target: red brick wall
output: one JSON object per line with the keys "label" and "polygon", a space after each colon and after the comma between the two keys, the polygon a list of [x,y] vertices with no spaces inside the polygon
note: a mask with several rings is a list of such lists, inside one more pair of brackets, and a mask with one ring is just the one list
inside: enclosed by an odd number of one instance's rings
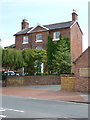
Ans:
{"label": "red brick wall", "polygon": [[90,77],[81,77],[80,74],[80,68],[90,68],[90,64],[88,64],[90,59],[89,53],[90,51],[90,47],[89,50],[87,50],[81,55],[82,56],[78,58],[76,62],[75,64],[74,62],[73,71],[75,73],[76,79],[77,80],[76,83],[76,91],[88,92],[89,91],[90,93]]}
{"label": "red brick wall", "polygon": [[83,92],[90,92],[90,78],[84,77],[77,77],[76,89],[75,87],[76,91]]}
{"label": "red brick wall", "polygon": [[66,38],[70,38],[70,29],[68,28],[64,29],[62,29],[54,30],[50,31],[50,37],[54,38],[53,37],[53,33],[56,32],[60,32],[60,35],[66,37]]}
{"label": "red brick wall", "polygon": [[[16,36],[15,40],[16,48],[17,50],[21,50],[25,48],[30,48],[34,49],[38,46],[42,46],[44,50],[45,48],[46,50],[47,45],[48,37],[49,36],[53,38],[53,33],[57,31],[61,33],[61,35],[65,37],[70,38],[70,29],[66,28],[68,29],[64,29],[51,31],[50,32],[45,30],[44,28],[45,31],[41,32],[33,32],[35,31],[40,30],[42,29],[39,27],[38,28],[32,31],[32,33],[31,33],[27,35],[29,38],[29,43],[27,44],[23,44],[23,36],[24,36],[26,35],[22,35]],[[43,41],[41,42],[36,42],[36,34],[40,34],[41,33],[43,34]]]}
{"label": "red brick wall", "polygon": [[24,35],[20,35],[15,37],[15,42],[16,48],[17,50],[21,50],[25,48],[30,48],[31,47],[30,44],[30,36],[29,35],[25,35],[29,37],[29,43],[27,44],[23,44],[23,36],[26,36]]}
{"label": "red brick wall", "polygon": [[78,23],[74,24],[71,28],[70,35],[71,40],[70,38],[71,42],[71,48],[70,48],[72,59],[75,60],[78,56],[79,58],[79,56],[82,52],[82,34],[77,24]]}
{"label": "red brick wall", "polygon": [[[44,50],[45,48],[46,50],[46,46],[49,34],[48,31],[43,31],[45,32],[41,32],[28,34],[29,39],[29,43],[27,44],[23,44],[23,36],[26,36],[24,35],[16,36],[15,40],[16,48],[17,50],[21,50],[25,48],[29,48],[34,49],[38,46],[42,46]],[[36,42],[36,34],[38,34],[41,33],[43,34],[43,41],[41,42]]]}
{"label": "red brick wall", "polygon": [[[34,49],[38,46],[42,46],[43,49],[46,49],[48,39],[49,33],[48,31],[44,31],[44,32],[32,33],[30,35],[32,39],[31,40],[32,45],[32,49]],[[43,41],[41,42],[36,42],[36,34],[40,34],[41,33],[43,34]]]}
{"label": "red brick wall", "polygon": [[50,75],[52,76],[13,76],[7,77],[6,87],[7,86],[24,86],[37,85],[56,85],[60,84],[61,80],[60,82],[60,76],[56,76],[52,75],[54,76]]}
{"label": "red brick wall", "polygon": [[[78,23],[74,24],[72,28],[59,29],[57,30],[47,31],[46,29],[39,27],[39,26],[32,31],[32,33],[28,34],[29,39],[29,43],[27,44],[22,44],[23,42],[23,37],[24,35],[15,36],[17,37],[15,39],[16,49],[21,49],[21,50],[25,48],[30,48],[34,49],[38,46],[42,46],[44,50],[45,49],[46,49],[48,36],[51,36],[53,39],[53,33],[57,31],[58,32],[60,32],[62,36],[69,38],[70,38],[70,45],[71,45],[70,49],[71,53],[71,57],[75,59],[76,58],[82,53],[82,34],[77,24]],[[43,41],[41,42],[36,42],[36,34],[38,34],[41,33],[43,34]],[[43,30],[43,32],[40,32],[41,31],[39,30]],[[38,32],[36,31],[40,31]]]}

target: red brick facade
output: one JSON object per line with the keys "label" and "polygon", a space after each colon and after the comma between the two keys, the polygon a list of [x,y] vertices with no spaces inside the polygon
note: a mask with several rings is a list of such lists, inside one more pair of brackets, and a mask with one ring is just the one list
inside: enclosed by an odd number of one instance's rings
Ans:
{"label": "red brick facade", "polygon": [[[23,33],[25,34],[15,34],[15,45],[17,50],[21,50],[25,48],[37,49],[35,48],[38,46],[42,46],[43,49],[46,49],[46,47],[48,36],[52,37],[53,38],[54,31],[55,32],[60,32],[60,36],[61,35],[70,39],[70,47],[71,55],[72,59],[76,59],[82,52],[82,32],[79,25],[77,21],[77,14],[73,13],[72,16],[72,21],[74,21],[72,25],[69,27],[65,26],[68,22],[63,23],[65,27],[59,27],[58,29],[58,24],[54,24],[57,25],[57,28],[50,30],[52,29],[47,29],[40,25],[38,25],[30,32],[25,33],[27,34]],[[37,34],[41,34],[43,35],[42,38],[43,39],[42,42],[36,42],[36,36]],[[28,36],[28,42],[27,44],[23,44],[23,38],[24,36]],[[22,30],[22,31],[26,29],[27,31],[28,27],[27,29],[27,22],[26,24],[26,28]],[[21,27],[25,27],[25,23],[24,26]],[[47,26],[53,25],[51,24]]]}
{"label": "red brick facade", "polygon": [[78,25],[79,24],[74,24],[70,30],[70,35],[71,45],[70,49],[71,47],[71,53],[72,59],[76,59],[78,56],[79,58],[79,56],[82,52],[82,34]]}
{"label": "red brick facade", "polygon": [[90,58],[90,47],[86,50],[75,60],[73,68],[73,72],[75,73],[76,79],[76,89],[77,91],[88,92],[89,91],[90,93],[90,72],[89,74],[90,70],[90,66],[89,62]]}

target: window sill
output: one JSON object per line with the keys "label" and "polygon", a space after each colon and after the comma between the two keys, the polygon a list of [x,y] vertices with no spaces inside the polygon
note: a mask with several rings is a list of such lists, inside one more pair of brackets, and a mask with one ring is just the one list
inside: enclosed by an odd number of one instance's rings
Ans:
{"label": "window sill", "polygon": [[53,39],[53,41],[59,41],[61,39]]}
{"label": "window sill", "polygon": [[36,42],[42,42],[42,40],[36,40]]}
{"label": "window sill", "polygon": [[28,42],[24,42],[21,44],[28,44]]}

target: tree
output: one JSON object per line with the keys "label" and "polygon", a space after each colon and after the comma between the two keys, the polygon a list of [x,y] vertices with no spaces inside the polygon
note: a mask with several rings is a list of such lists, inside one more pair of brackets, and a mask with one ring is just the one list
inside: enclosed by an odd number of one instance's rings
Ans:
{"label": "tree", "polygon": [[31,73],[29,74],[34,74],[35,73],[34,62],[34,58],[35,54],[33,50],[28,48],[26,50],[25,48],[22,52],[23,58],[26,64],[25,71],[26,72]]}
{"label": "tree", "polygon": [[10,70],[14,69],[12,70],[18,70],[18,69],[23,67],[24,65],[25,67],[25,63],[23,59],[21,51],[18,51],[13,49],[7,48],[8,49],[3,49],[2,54],[2,66],[5,68],[9,67],[9,71]]}
{"label": "tree", "polygon": [[71,71],[71,63],[70,48],[70,40],[67,38],[61,36],[59,41],[56,43],[57,47],[56,53],[54,54],[53,65],[53,69],[54,67],[53,72],[61,74],[64,73],[70,73]]}
{"label": "tree", "polygon": [[53,39],[49,37],[47,46],[47,50],[48,62],[48,69],[49,73],[59,73],[57,74],[66,73],[70,73],[71,67],[71,63],[70,48],[70,40],[67,38],[61,36],[60,38],[61,39],[56,42],[51,40]]}
{"label": "tree", "polygon": [[42,49],[25,49],[22,51],[23,57],[26,63],[25,72],[27,72],[31,74],[34,74],[36,71],[36,73],[39,72],[40,68],[41,70],[41,64],[45,62],[46,60],[45,61],[46,55],[46,51]]}
{"label": "tree", "polygon": [[38,73],[41,69],[41,64],[46,62],[46,50],[40,49],[36,49],[34,50],[35,56],[35,72]]}
{"label": "tree", "polygon": [[53,69],[52,63],[54,58],[53,59],[54,55],[53,57],[54,53],[55,55],[56,47],[53,41],[52,40],[52,39],[49,35],[47,45],[47,59],[48,69],[48,73],[51,74]]}
{"label": "tree", "polygon": [[22,51],[12,49],[8,48],[7,49],[3,49],[2,52],[2,66],[5,68],[9,68],[9,70],[18,70],[20,68],[25,67],[25,72],[27,72],[31,74],[31,75],[38,71],[39,69],[40,71],[41,63],[44,63],[46,59],[45,60],[46,56],[46,51],[44,50],[40,50],[34,49],[36,50],[32,49],[25,49]]}
{"label": "tree", "polygon": [[15,54],[16,55],[14,50],[12,49],[3,49],[2,60],[2,66],[5,67],[9,67],[9,70],[11,70],[15,62],[15,56],[16,58]]}
{"label": "tree", "polygon": [[23,58],[22,53],[21,51],[17,50],[16,53],[15,61],[14,65],[14,69],[17,70],[21,68],[26,66],[26,64]]}

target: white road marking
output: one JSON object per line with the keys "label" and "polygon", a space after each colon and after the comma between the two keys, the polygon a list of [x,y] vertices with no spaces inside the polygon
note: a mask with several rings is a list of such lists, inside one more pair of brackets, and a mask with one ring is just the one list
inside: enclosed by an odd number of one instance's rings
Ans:
{"label": "white road marking", "polygon": [[25,111],[13,109],[5,108],[5,110],[7,110],[17,112],[23,112]]}
{"label": "white road marking", "polygon": [[[13,109],[4,108],[0,108],[0,112],[3,112],[7,110],[15,112],[19,112],[23,113],[25,111]],[[6,116],[4,115],[0,115],[0,118],[6,118]]]}
{"label": "white road marking", "polygon": [[6,110],[2,108],[1,109],[0,107],[0,112],[2,112]]}
{"label": "white road marking", "polygon": [[7,116],[1,115],[0,116],[1,118],[5,118]]}
{"label": "white road marking", "polygon": [[25,111],[14,109],[4,108],[0,108],[0,111],[5,111],[6,110],[18,112],[23,112]]}

